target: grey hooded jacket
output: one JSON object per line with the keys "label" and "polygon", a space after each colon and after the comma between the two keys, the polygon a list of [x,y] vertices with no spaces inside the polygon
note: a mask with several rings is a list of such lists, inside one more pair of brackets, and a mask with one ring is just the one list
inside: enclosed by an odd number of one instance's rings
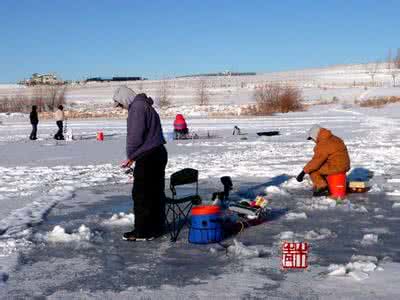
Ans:
{"label": "grey hooded jacket", "polygon": [[153,107],[153,100],[145,94],[140,94],[136,95],[132,90],[126,87],[121,87],[116,92],[113,98],[115,102],[117,102],[124,107],[128,108],[127,131],[126,153],[128,159],[136,161],[144,156],[152,150],[166,143],[164,138],[159,115],[158,114]]}

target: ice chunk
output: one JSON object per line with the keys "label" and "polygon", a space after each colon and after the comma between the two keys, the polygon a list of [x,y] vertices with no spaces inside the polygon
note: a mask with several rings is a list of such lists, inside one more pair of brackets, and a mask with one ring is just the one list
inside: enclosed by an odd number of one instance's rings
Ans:
{"label": "ice chunk", "polygon": [[52,231],[47,234],[47,240],[51,242],[59,242],[63,243],[77,241],[89,241],[91,238],[92,234],[89,228],[82,224],[79,228],[78,231],[70,234],[65,232],[64,228],[58,225],[55,226]]}
{"label": "ice chunk", "polygon": [[354,270],[356,271],[352,271],[347,274],[350,276],[354,279],[358,281],[361,281],[366,279],[370,276],[366,273],[358,270]]}
{"label": "ice chunk", "polygon": [[400,202],[396,202],[392,205],[392,209],[400,209]]}
{"label": "ice chunk", "polygon": [[279,238],[282,240],[293,240],[294,236],[294,232],[290,231],[283,231],[285,232],[281,232],[279,235]]}
{"label": "ice chunk", "polygon": [[386,192],[386,195],[391,196],[400,196],[400,191],[399,190],[395,190],[391,192]]}
{"label": "ice chunk", "polygon": [[337,236],[328,229],[324,228],[320,229],[319,231],[320,232],[312,230],[305,233],[304,238],[307,240],[319,240],[331,237],[335,237]]}
{"label": "ice chunk", "polygon": [[389,234],[390,232],[390,230],[388,228],[384,227],[376,227],[374,228],[365,228],[361,230],[366,233],[385,234]]}
{"label": "ice chunk", "polygon": [[260,256],[260,252],[256,247],[252,246],[246,246],[242,243],[235,239],[233,240],[234,244],[234,245],[229,246],[228,249],[228,253],[230,253],[236,256],[241,257],[251,258]]}
{"label": "ice chunk", "polygon": [[341,265],[333,265],[338,267],[334,268],[331,268],[332,265],[330,265],[328,269],[331,272],[327,274],[330,276],[342,276],[346,275],[346,270],[345,266]]}
{"label": "ice chunk", "polygon": [[391,178],[386,181],[389,183],[400,183],[400,178]]}
{"label": "ice chunk", "polygon": [[216,249],[212,247],[211,247],[209,251],[211,252],[209,253],[216,254],[218,252],[217,249]]}
{"label": "ice chunk", "polygon": [[361,204],[361,206],[353,208],[354,211],[359,212],[368,213],[368,210],[364,207],[366,206],[362,206]]}
{"label": "ice chunk", "polygon": [[370,245],[378,243],[378,235],[376,234],[365,234],[363,237],[362,241],[361,242],[362,245]]}
{"label": "ice chunk", "polygon": [[134,223],[134,214],[130,213],[131,214],[126,214],[123,212],[118,213],[120,214],[113,214],[113,216],[108,220],[104,221],[105,224],[114,226],[118,226],[133,225]]}
{"label": "ice chunk", "polygon": [[270,194],[276,194],[283,195],[287,195],[287,192],[281,188],[277,186],[269,186],[265,189],[265,193]]}
{"label": "ice chunk", "polygon": [[303,213],[297,213],[291,212],[287,214],[286,215],[286,219],[289,220],[303,219],[307,219],[307,217],[306,213],[302,212]]}
{"label": "ice chunk", "polygon": [[375,270],[377,266],[374,263],[370,262],[361,262],[357,261],[352,263],[352,269],[355,270],[360,270],[367,273],[371,272]]}
{"label": "ice chunk", "polygon": [[358,255],[354,255],[351,257],[351,261],[363,261],[377,263],[378,261],[377,257],[373,256]]}

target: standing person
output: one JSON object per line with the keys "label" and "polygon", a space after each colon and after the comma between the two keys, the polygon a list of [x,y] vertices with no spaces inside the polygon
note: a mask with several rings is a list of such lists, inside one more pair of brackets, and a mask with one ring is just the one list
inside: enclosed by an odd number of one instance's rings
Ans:
{"label": "standing person", "polygon": [[63,140],[65,139],[63,133],[63,123],[65,118],[64,113],[64,109],[62,105],[59,105],[57,110],[55,114],[56,123],[58,128],[58,130],[54,137],[57,140]]}
{"label": "standing person", "polygon": [[326,176],[346,172],[350,170],[350,159],[348,153],[347,148],[342,139],[332,134],[330,130],[322,128],[318,125],[314,125],[309,131],[307,137],[308,140],[312,140],[317,144],[314,148],[314,156],[306,165],[301,173],[297,177],[297,181],[302,182],[305,174],[309,174],[310,177],[313,184],[313,196],[316,197],[328,195],[328,185],[326,180]]}
{"label": "standing person", "polygon": [[183,115],[181,114],[177,114],[173,125],[174,127],[175,139],[179,139],[183,137],[189,133],[186,121]]}
{"label": "standing person", "polygon": [[38,117],[37,106],[33,105],[35,106],[32,106],[32,110],[30,114],[30,120],[32,127],[32,131],[30,135],[30,140],[36,140],[37,138],[37,128],[39,121]]}
{"label": "standing person", "polygon": [[166,143],[164,139],[159,115],[153,107],[153,100],[144,93],[136,95],[134,91],[122,85],[115,92],[113,98],[116,106],[128,109],[126,151],[127,159],[123,162],[122,167],[129,167],[135,162],[134,173],[133,171],[134,181],[132,195],[134,203],[135,224],[134,230],[123,234],[123,239],[131,241],[146,240],[150,240],[163,234],[165,217],[165,170],[168,158],[164,144]]}

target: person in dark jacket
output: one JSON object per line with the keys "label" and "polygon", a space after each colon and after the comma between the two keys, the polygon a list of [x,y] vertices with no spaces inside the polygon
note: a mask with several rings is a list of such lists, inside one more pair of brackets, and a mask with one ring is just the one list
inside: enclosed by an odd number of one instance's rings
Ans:
{"label": "person in dark jacket", "polygon": [[134,91],[124,86],[117,88],[114,94],[113,99],[116,106],[128,109],[126,150],[127,160],[123,162],[122,167],[130,167],[134,162],[135,164],[133,175],[134,179],[132,194],[134,205],[135,223],[134,230],[123,234],[123,239],[131,241],[144,240],[150,240],[163,234],[165,218],[165,170],[168,158],[167,152],[164,146],[165,142],[159,116],[153,107],[153,100],[144,93],[136,95]]}
{"label": "person in dark jacket", "polygon": [[36,140],[37,138],[37,128],[39,121],[38,117],[37,106],[32,106],[32,110],[30,114],[30,122],[32,126],[32,131],[30,135],[30,140]]}

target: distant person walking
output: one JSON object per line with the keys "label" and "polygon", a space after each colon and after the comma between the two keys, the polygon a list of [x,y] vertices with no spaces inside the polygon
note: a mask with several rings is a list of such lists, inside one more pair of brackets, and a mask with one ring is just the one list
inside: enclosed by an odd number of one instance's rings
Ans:
{"label": "distant person walking", "polygon": [[133,171],[134,181],[132,195],[134,203],[134,209],[135,219],[134,230],[123,234],[123,239],[130,241],[141,241],[150,240],[163,234],[164,230],[165,214],[165,170],[168,159],[159,115],[153,107],[153,100],[144,93],[136,95],[134,91],[126,87],[122,86],[117,89],[113,97],[116,106],[128,109],[126,150],[127,160],[122,163],[122,167],[131,167],[135,162],[134,173]]}
{"label": "distant person walking", "polygon": [[29,140],[36,140],[37,138],[37,128],[39,121],[38,117],[37,106],[32,106],[32,110],[30,114],[30,122],[32,126],[32,131],[29,138],[31,139]]}
{"label": "distant person walking", "polygon": [[56,123],[58,128],[58,130],[54,137],[57,140],[63,140],[65,139],[63,133],[63,123],[65,118],[64,113],[64,109],[62,105],[60,105],[59,104],[58,109],[55,114]]}

